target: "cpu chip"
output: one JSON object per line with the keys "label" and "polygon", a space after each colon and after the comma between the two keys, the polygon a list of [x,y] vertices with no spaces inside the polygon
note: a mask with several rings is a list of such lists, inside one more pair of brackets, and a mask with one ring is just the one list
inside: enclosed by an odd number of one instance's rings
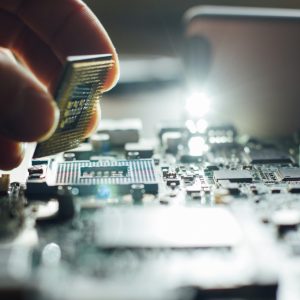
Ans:
{"label": "cpu chip", "polygon": [[55,154],[75,148],[81,143],[85,136],[90,122],[102,93],[102,89],[109,70],[113,65],[112,55],[107,54],[103,55],[74,56],[68,57],[61,80],[54,97],[60,110],[60,117],[57,129],[49,139],[43,142],[38,143],[34,154],[34,158],[42,157]]}

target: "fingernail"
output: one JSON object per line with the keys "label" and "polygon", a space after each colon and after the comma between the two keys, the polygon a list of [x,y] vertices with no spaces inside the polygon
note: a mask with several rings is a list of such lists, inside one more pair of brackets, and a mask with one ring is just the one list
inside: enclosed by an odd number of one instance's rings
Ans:
{"label": "fingernail", "polygon": [[41,90],[36,90],[32,88],[28,88],[21,91],[17,97],[21,97],[16,102],[19,106],[13,109],[5,125],[7,133],[12,136],[21,141],[38,141],[47,139],[55,130],[58,124],[59,118],[59,111],[56,104],[48,93]]}

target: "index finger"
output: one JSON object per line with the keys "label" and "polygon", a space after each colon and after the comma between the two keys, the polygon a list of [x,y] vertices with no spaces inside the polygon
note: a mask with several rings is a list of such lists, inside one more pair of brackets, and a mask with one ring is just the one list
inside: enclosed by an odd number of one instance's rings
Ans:
{"label": "index finger", "polygon": [[99,21],[89,8],[80,0],[47,0],[42,1],[38,0],[0,0],[0,9],[4,9],[16,15],[50,47],[55,54],[62,63],[65,61],[66,57],[71,55],[113,53],[115,64],[109,73],[105,86],[107,90],[112,87],[118,79],[119,73],[119,68],[117,54],[113,45],[107,33]]}

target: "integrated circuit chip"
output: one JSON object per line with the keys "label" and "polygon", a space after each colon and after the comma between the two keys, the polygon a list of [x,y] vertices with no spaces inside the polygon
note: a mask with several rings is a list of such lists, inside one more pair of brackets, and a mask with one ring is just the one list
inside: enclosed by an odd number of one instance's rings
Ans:
{"label": "integrated circuit chip", "polygon": [[278,174],[281,180],[284,181],[300,181],[300,168],[281,168],[278,170]]}
{"label": "integrated circuit chip", "polygon": [[54,96],[60,111],[60,117],[58,127],[52,136],[47,140],[38,144],[34,154],[34,158],[43,157],[76,148],[85,137],[91,119],[94,113],[100,97],[102,93],[102,88],[106,78],[108,71],[113,65],[112,55],[108,54],[106,55],[72,56],[67,58],[67,62],[65,66],[62,78]]}
{"label": "integrated circuit chip", "polygon": [[228,180],[231,182],[252,182],[253,179],[251,173],[247,170],[218,170],[213,172],[214,175],[214,179],[217,181],[224,180]]}
{"label": "integrated circuit chip", "polygon": [[246,157],[247,163],[252,164],[272,164],[276,163],[280,164],[286,164],[291,163],[293,162],[290,156],[287,154],[277,149],[271,148],[264,148],[262,149],[250,149],[252,150],[246,152]]}
{"label": "integrated circuit chip", "polygon": [[47,190],[60,186],[66,186],[77,187],[80,194],[97,194],[98,189],[106,188],[111,192],[115,192],[119,194],[129,193],[132,184],[143,183],[146,193],[150,193],[154,194],[158,192],[158,182],[155,171],[154,162],[152,159],[141,159],[137,160],[111,160],[89,161],[80,161],[60,162],[48,165],[47,174],[42,178],[30,178],[27,182],[27,191],[32,194],[41,193],[42,186]]}

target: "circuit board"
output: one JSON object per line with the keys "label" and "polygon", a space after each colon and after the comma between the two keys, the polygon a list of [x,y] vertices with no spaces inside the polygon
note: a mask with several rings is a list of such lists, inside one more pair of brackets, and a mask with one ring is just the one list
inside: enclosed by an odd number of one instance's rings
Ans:
{"label": "circuit board", "polygon": [[32,161],[26,184],[14,182],[9,185],[7,176],[0,179],[1,203],[1,230],[0,234],[1,280],[0,295],[35,297],[42,299],[275,299],[283,300],[300,299],[298,279],[300,274],[300,186],[299,143],[296,135],[285,139],[264,141],[239,135],[233,126],[208,127],[205,133],[191,132],[185,125],[177,126],[161,124],[157,136],[146,140],[142,138],[141,122],[137,120],[103,120],[97,132],[77,148],[58,155]]}

